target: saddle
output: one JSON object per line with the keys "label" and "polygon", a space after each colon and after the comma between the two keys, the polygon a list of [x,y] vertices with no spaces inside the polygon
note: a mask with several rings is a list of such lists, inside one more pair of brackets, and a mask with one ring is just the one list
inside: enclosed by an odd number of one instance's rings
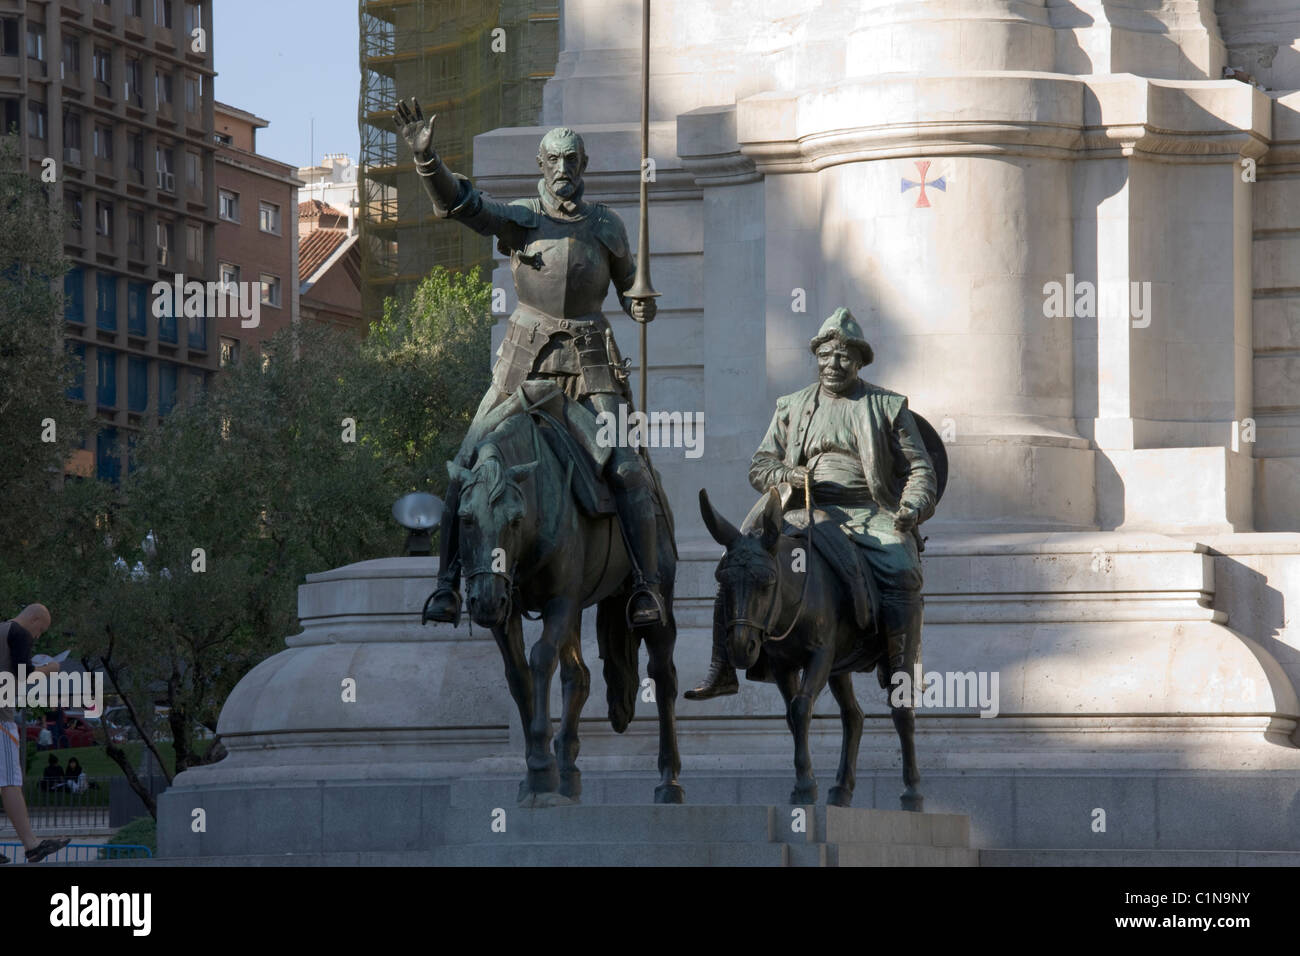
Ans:
{"label": "saddle", "polygon": [[[524,410],[532,417],[543,438],[570,475],[570,489],[576,505],[585,515],[593,517],[618,514],[615,496],[602,476],[610,455],[610,449],[599,444],[596,439],[600,427],[596,416],[584,406],[568,397],[558,385],[550,381],[537,379],[523,382],[509,401],[498,407],[504,416]],[[664,518],[676,553],[673,518],[657,472],[646,460],[653,484],[656,514]]]}
{"label": "saddle", "polygon": [[[814,507],[813,547],[830,567],[854,597],[855,624],[864,632],[874,632],[880,604],[879,592],[873,576],[857,545],[841,530],[833,517],[823,510]],[[806,509],[798,508],[794,503],[802,496],[792,493],[789,484],[783,483],[778,488],[784,509],[782,534],[805,540],[808,519]],[[748,533],[761,515],[767,501],[765,496],[760,498],[742,523],[740,531]]]}

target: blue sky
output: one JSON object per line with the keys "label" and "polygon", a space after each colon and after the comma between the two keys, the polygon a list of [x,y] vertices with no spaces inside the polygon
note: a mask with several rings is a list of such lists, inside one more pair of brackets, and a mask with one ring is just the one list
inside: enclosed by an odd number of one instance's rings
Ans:
{"label": "blue sky", "polygon": [[[217,76],[214,87],[216,99],[253,113],[269,121],[270,125],[257,133],[257,152],[298,167],[318,162],[325,153],[345,152],[358,160],[357,102],[359,86],[357,0],[213,0],[213,47]],[[312,117],[315,121],[314,156],[311,149]]]}

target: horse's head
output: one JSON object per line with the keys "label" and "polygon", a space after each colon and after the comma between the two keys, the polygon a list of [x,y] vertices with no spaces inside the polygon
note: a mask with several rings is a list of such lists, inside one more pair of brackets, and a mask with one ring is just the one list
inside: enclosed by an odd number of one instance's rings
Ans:
{"label": "horse's head", "polygon": [[453,462],[447,463],[450,476],[461,481],[459,512],[459,548],[465,571],[468,609],[472,620],[484,627],[495,627],[503,623],[509,609],[516,565],[529,528],[527,499],[520,483],[538,467],[538,461],[512,466],[505,464],[496,445],[480,447],[474,468],[467,469]]}
{"label": "horse's head", "polygon": [[702,516],[713,538],[727,549],[715,572],[718,583],[729,656],[734,667],[751,668],[756,662],[764,642],[769,639],[780,612],[780,577],[777,554],[782,522],[782,510],[779,496],[775,490],[769,491],[760,521],[752,532],[744,534],[714,510],[705,491],[700,490],[700,504]]}

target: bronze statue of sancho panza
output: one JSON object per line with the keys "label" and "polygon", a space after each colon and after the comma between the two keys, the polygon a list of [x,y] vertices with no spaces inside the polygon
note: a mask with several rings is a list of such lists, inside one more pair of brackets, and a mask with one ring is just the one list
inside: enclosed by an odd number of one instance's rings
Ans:
{"label": "bronze statue of sancho panza", "polygon": [[[583,174],[589,162],[581,136],[569,128],[552,129],[542,138],[537,159],[542,174],[536,197],[505,204],[477,190],[466,177],[448,170],[433,147],[433,117],[425,118],[416,99],[397,103],[394,121],[413,151],[417,168],[438,217],[456,220],[478,233],[496,237],[499,251],[509,256],[519,304],[511,316],[490,385],[457,457],[457,465],[468,466],[484,416],[503,402],[514,400],[520,384],[529,379],[550,379],[593,412],[617,414],[619,404],[632,404],[624,365],[601,307],[612,281],[625,312],[638,323],[653,320],[656,307],[653,299],[632,300],[623,294],[632,286],[637,266],[620,216],[604,204],[583,201]],[[613,447],[605,474],[616,499],[619,518],[638,569],[628,613],[633,626],[660,623],[666,619],[659,591],[653,478],[648,463],[634,448]],[[438,585],[426,609],[426,619],[457,623],[460,609],[457,522],[458,480],[451,480],[442,528]]]}

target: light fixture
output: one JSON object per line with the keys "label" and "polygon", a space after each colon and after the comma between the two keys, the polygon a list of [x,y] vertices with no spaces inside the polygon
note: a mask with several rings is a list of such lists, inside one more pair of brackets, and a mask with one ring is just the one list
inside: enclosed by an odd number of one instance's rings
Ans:
{"label": "light fixture", "polygon": [[410,556],[423,556],[432,554],[432,548],[430,531],[440,525],[444,506],[442,500],[432,494],[421,492],[415,492],[406,495],[396,501],[392,507],[392,515],[397,523],[409,530],[403,549],[403,554]]}

